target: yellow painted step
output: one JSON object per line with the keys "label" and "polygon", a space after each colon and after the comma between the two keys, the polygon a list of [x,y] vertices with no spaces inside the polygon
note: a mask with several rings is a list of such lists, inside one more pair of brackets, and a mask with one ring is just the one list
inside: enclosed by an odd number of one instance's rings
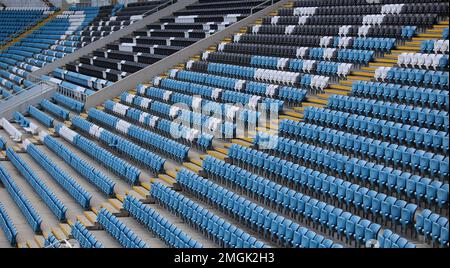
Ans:
{"label": "yellow painted step", "polygon": [[168,171],[166,172],[167,174],[168,175],[173,178],[175,179],[177,175],[177,173],[176,172],[171,170],[172,171]]}
{"label": "yellow painted step", "polygon": [[117,199],[108,199],[108,201],[111,205],[112,206],[117,210],[120,211],[123,209],[123,203],[121,202]]}
{"label": "yellow painted step", "polygon": [[[341,85],[333,84],[334,85],[330,85],[331,90],[332,89],[335,89],[345,91],[350,91],[353,89],[350,87],[345,85]],[[327,91],[326,89],[325,91]]]}
{"label": "yellow painted step", "polygon": [[231,142],[246,147],[250,147],[252,144],[248,142],[238,139],[232,139]]}
{"label": "yellow painted step", "polygon": [[38,244],[37,245],[36,241],[32,240],[27,240],[29,241],[26,241],[27,248],[40,248]]}
{"label": "yellow painted step", "polygon": [[157,176],[159,177],[158,178],[164,181],[169,184],[173,184],[175,182],[176,174],[175,177],[170,176],[165,174],[161,174]]}
{"label": "yellow painted step", "polygon": [[424,33],[417,35],[417,37],[422,38],[433,38],[437,39],[442,38],[442,35],[441,34],[429,33]]}
{"label": "yellow painted step", "polygon": [[60,229],[61,229],[65,236],[70,237],[71,237],[71,233],[72,227],[68,224],[59,224]]}
{"label": "yellow painted step", "polygon": [[360,80],[365,81],[369,81],[374,77],[372,76],[373,77],[361,76],[348,76],[347,78],[349,79],[346,81],[350,82],[351,85],[353,80],[354,82],[355,80],[359,81]]}
{"label": "yellow painted step", "polygon": [[353,72],[352,75],[353,76],[370,77],[371,79],[374,75],[374,73],[372,72],[368,72],[356,71],[358,72]]}
{"label": "yellow painted step", "polygon": [[148,190],[147,190],[144,188],[140,186],[133,186],[133,188],[132,189],[144,197],[147,198],[149,194]]}
{"label": "yellow painted step", "polygon": [[202,161],[199,159],[193,159],[190,161],[200,167],[202,167]]}
{"label": "yellow painted step", "polygon": [[89,221],[91,224],[95,225],[97,221],[97,216],[94,212],[90,211],[84,211],[83,214]]}
{"label": "yellow painted step", "polygon": [[87,228],[95,226],[91,223],[91,221],[87,219],[84,215],[79,215],[76,217],[77,221],[78,221]]}
{"label": "yellow painted step", "polygon": [[199,172],[202,168],[192,163],[190,163],[184,162],[186,163],[181,164],[185,167],[194,172],[198,174]]}
{"label": "yellow painted step", "polygon": [[56,239],[61,240],[66,240],[67,238],[60,228],[51,228],[51,231],[53,235],[54,235]]}
{"label": "yellow painted step", "polygon": [[393,53],[392,54],[388,54],[383,57],[385,58],[376,59],[379,60],[385,60],[383,59],[396,60],[397,62],[398,58],[398,55],[399,57],[398,53],[405,53],[402,51],[393,51]]}
{"label": "yellow painted step", "polygon": [[[316,103],[324,105],[328,103],[328,100],[324,99],[316,98],[308,98],[308,102]],[[322,97],[319,95],[323,95],[325,94],[320,94],[317,96]],[[327,98],[329,97],[325,95],[325,98]]]}
{"label": "yellow painted step", "polygon": [[361,67],[361,70],[372,73],[374,73],[377,68],[378,67]]}
{"label": "yellow painted step", "polygon": [[142,184],[141,182],[141,186],[148,190],[152,189],[151,188],[151,185],[152,184],[143,182]]}
{"label": "yellow painted step", "polygon": [[386,63],[382,62],[384,63],[378,62],[370,62],[369,64],[370,68],[371,66],[378,67],[390,67],[394,66],[397,62],[393,63]]}
{"label": "yellow painted step", "polygon": [[410,44],[406,45],[397,47],[398,51],[401,52],[413,51],[414,52],[420,51],[420,43],[416,45]]}
{"label": "yellow painted step", "polygon": [[116,198],[122,202],[123,203],[125,199],[126,198],[122,195],[118,194],[116,194]]}
{"label": "yellow painted step", "polygon": [[221,153],[226,155],[227,153],[228,155],[228,150],[225,148],[215,148],[215,150]]}
{"label": "yellow painted step", "polygon": [[325,105],[321,104],[308,102],[306,102],[301,104],[303,105],[301,106],[306,107],[314,107],[321,108]]}
{"label": "yellow painted step", "polygon": [[380,59],[375,59],[375,62],[382,63],[387,63],[396,64],[397,62],[397,57],[396,59],[384,58],[378,58]]}
{"label": "yellow painted step", "polygon": [[39,248],[43,248],[45,245],[45,237],[41,235],[36,235],[35,237],[34,235],[34,240],[36,244],[37,244]]}
{"label": "yellow painted step", "polygon": [[284,115],[288,115],[288,116],[296,118],[300,118],[301,116],[301,114],[297,112],[291,111],[287,111],[283,112]]}
{"label": "yellow painted step", "polygon": [[211,156],[220,160],[222,160],[226,159],[227,155],[216,151],[207,151],[207,154]]}
{"label": "yellow painted step", "polygon": [[[303,120],[304,116],[303,113],[299,118],[289,117],[291,116],[286,116],[282,115],[278,117],[282,120],[289,120],[297,122],[300,122],[302,118]],[[272,128],[270,129],[274,129],[276,128]]]}

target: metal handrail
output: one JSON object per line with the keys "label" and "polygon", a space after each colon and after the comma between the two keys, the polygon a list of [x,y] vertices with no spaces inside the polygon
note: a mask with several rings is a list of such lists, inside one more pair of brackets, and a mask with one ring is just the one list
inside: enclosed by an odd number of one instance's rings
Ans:
{"label": "metal handrail", "polygon": [[53,243],[44,247],[45,248],[55,248],[55,246],[59,245],[58,248],[79,248],[79,246],[78,245],[74,243],[76,245],[74,245],[67,240],[68,239],[62,239],[64,240],[60,240]]}
{"label": "metal handrail", "polygon": [[173,5],[175,0],[171,0],[169,1],[168,1],[142,14],[143,17],[145,17],[156,12],[160,10],[160,8],[164,6],[165,7],[172,5]]}
{"label": "metal handrail", "polygon": [[271,6],[272,5],[274,4],[274,0],[268,0],[256,6],[252,7],[250,12],[252,12],[249,14],[254,14],[254,10],[260,7],[265,5],[269,2],[271,2]]}

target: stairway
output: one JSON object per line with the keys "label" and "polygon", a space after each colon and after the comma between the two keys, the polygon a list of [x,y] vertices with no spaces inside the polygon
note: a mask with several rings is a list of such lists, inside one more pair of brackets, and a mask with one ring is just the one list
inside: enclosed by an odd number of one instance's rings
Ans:
{"label": "stairway", "polygon": [[4,50],[8,48],[18,42],[23,38],[30,34],[34,31],[40,28],[55,18],[59,15],[63,13],[63,10],[58,10],[37,24],[30,28],[25,32],[21,34],[6,44],[0,47],[0,50]]}

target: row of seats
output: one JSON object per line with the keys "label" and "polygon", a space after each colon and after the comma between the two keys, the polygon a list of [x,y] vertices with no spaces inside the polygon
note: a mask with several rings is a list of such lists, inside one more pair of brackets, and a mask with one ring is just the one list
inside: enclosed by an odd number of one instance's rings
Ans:
{"label": "row of seats", "polygon": [[[94,108],[90,108],[88,112],[89,118],[93,119],[133,138],[140,141],[156,150],[166,154],[179,161],[185,160],[187,156],[190,148],[172,140],[164,137],[120,119],[119,118],[101,111]],[[161,166],[160,168],[155,170],[161,170]]]}
{"label": "row of seats", "polygon": [[314,248],[333,248],[334,242],[306,228],[300,226],[296,223],[280,215],[254,203],[212,182],[184,169],[177,174],[177,180],[181,187],[191,192],[195,195],[203,199],[207,199],[211,203],[237,216],[249,224],[256,226],[258,232],[263,231],[265,235],[270,234],[271,239],[293,247]]}
{"label": "row of seats", "polygon": [[429,69],[433,68],[434,70],[441,69],[448,67],[449,57],[448,55],[438,54],[413,53],[412,53],[402,53],[398,56],[397,65],[401,67],[409,67],[413,68],[417,67],[421,69]]}
{"label": "row of seats", "polygon": [[177,227],[171,223],[166,219],[150,207],[144,204],[134,197],[129,195],[125,198],[123,206],[125,210],[129,212],[132,217],[139,221],[143,224],[151,231],[161,239],[168,245],[172,247],[179,248],[203,248],[202,244],[199,243],[191,238]]}
{"label": "row of seats", "polygon": [[448,218],[443,217],[438,214],[434,213],[428,209],[424,209],[421,213],[417,215],[415,227],[417,233],[425,235],[425,239],[432,239],[433,246],[437,240],[442,247],[448,247],[449,239],[449,225]]}
{"label": "row of seats", "polygon": [[[264,25],[251,26],[247,28],[247,34],[278,34],[301,35],[337,36],[346,37],[365,37],[394,38],[404,38],[408,39],[415,35],[417,28],[416,26],[378,25],[371,26],[365,25],[345,25],[341,26],[333,25],[289,25],[285,26],[281,25],[272,25],[266,24]],[[278,15],[282,15],[280,11]]]}
{"label": "row of seats", "polygon": [[[386,6],[381,9],[388,10],[397,10],[402,8],[402,4],[398,4],[400,2],[396,0],[297,0],[293,2],[293,7],[320,7],[327,6],[336,7],[340,6],[361,5],[369,5],[373,4]],[[402,3],[427,3],[440,2],[435,0],[402,0]]]}
{"label": "row of seats", "polygon": [[[353,115],[352,117],[350,114],[337,111],[333,111],[325,109],[320,109],[308,108],[305,112],[305,118],[307,122],[311,122],[313,123],[336,127],[345,128],[355,131],[365,132],[368,131],[368,117]],[[448,174],[448,157],[443,158],[435,157],[431,159],[423,153],[417,156],[415,155],[414,159],[415,163],[409,168],[414,168],[415,171],[425,172],[431,176],[429,177],[440,177],[442,181]],[[394,154],[396,160],[402,156],[402,152],[406,151],[405,147],[399,146],[395,148],[399,153]],[[384,132],[384,135],[388,136],[389,132]],[[377,125],[376,121],[373,125]],[[380,131],[379,127],[378,131]]]}
{"label": "row of seats", "polygon": [[[294,183],[313,190],[313,192],[319,193],[326,197],[328,196],[342,204],[345,203],[349,209],[351,204],[357,209],[361,211],[363,215],[382,216],[384,221],[389,220],[393,223],[399,222],[405,227],[411,224],[418,205],[409,204],[403,200],[377,192],[350,182],[309,169],[296,165],[298,171],[290,172],[291,176],[289,176],[289,170],[280,176],[285,180],[294,180]],[[269,155],[263,153],[259,153],[255,150],[249,150],[245,151],[245,148],[234,145],[234,149],[229,151],[229,157],[239,162],[255,165],[261,169],[261,162],[265,162]],[[283,164],[289,167],[295,168],[292,162],[285,161]],[[249,156],[257,159],[255,162]],[[268,171],[274,174],[278,174],[272,171]],[[237,153],[241,152],[241,156]]]}
{"label": "row of seats", "polygon": [[102,228],[103,228],[115,239],[125,248],[149,248],[149,246],[121,221],[115,216],[105,208],[102,208],[99,212],[97,216],[97,221]]}
{"label": "row of seats", "polygon": [[173,213],[181,217],[203,233],[212,236],[219,244],[219,246],[234,248],[263,248],[267,246],[263,243],[234,225],[219,217],[203,207],[179,193],[160,183],[153,183],[150,192],[155,201],[160,204]]}
{"label": "row of seats", "polygon": [[[433,181],[426,178],[421,178],[418,176],[414,176],[407,172],[401,173],[403,174],[389,173],[390,169],[389,167],[378,166],[378,173],[383,175],[378,178],[378,186],[379,190],[384,189],[385,186],[389,191],[396,190],[397,194],[406,193],[407,198],[415,198],[419,200],[424,197],[429,203],[437,202],[440,207],[443,207],[448,201],[448,185],[438,181]],[[291,136],[297,138],[316,141],[319,134],[314,134],[314,125],[306,124],[302,122],[296,122],[288,120],[283,120],[280,124],[280,132]],[[326,141],[322,137],[321,142],[322,143],[326,142],[331,144],[331,140]],[[376,169],[372,172],[374,177],[377,173]],[[349,145],[348,149],[353,148],[353,145]],[[373,165],[373,168],[377,168],[377,165]],[[291,129],[298,129],[294,131]]]}
{"label": "row of seats", "polygon": [[36,174],[26,163],[12,148],[7,148],[6,153],[7,157],[25,179],[48,207],[52,213],[56,216],[58,220],[62,222],[66,220],[66,214],[67,208],[58,198],[44,182]]}
{"label": "row of seats", "polygon": [[42,132],[40,134],[40,138],[44,145],[45,145],[54,153],[58,156],[67,164],[72,167],[75,171],[105,194],[105,195],[110,196],[114,193],[115,182],[113,181],[101,172],[92,166],[87,162],[79,157],[65,146],[54,138],[46,133]]}
{"label": "row of seats", "polygon": [[61,105],[68,108],[69,109],[76,112],[81,113],[82,110],[83,112],[84,107],[84,103],[80,102],[77,101],[69,97],[63,95],[59,93],[55,93],[52,97],[52,100]]}
{"label": "row of seats", "polygon": [[50,158],[33,144],[28,141],[30,140],[24,140],[24,146],[26,150],[39,165],[50,174],[53,179],[66,191],[71,195],[82,208],[87,209],[90,207],[90,201],[93,195],[88,192],[63,170],[56,165]]}
{"label": "row of seats", "polygon": [[444,10],[448,7],[448,3],[445,2],[435,1],[427,3],[414,3],[404,2],[400,3],[396,2],[392,4],[386,4],[376,1],[371,4],[358,3],[360,5],[349,5],[351,4],[334,6],[331,8],[322,6],[314,7],[306,7],[285,8],[280,10],[280,13],[292,14],[305,12],[305,11],[312,15],[339,14],[345,15],[358,14],[389,14],[412,13],[418,14],[423,13],[434,13],[445,14]]}
{"label": "row of seats", "polygon": [[385,229],[382,234],[379,235],[378,239],[380,248],[416,248],[416,246],[404,238],[399,236],[399,235],[394,233],[390,230],[389,229]]}
{"label": "row of seats", "polygon": [[67,110],[53,103],[46,99],[42,99],[44,100],[41,100],[40,105],[44,110],[54,115],[59,118],[64,120],[68,120],[69,118],[70,112]]}
{"label": "row of seats", "polygon": [[77,220],[73,226],[72,226],[71,230],[71,234],[73,238],[79,242],[81,248],[102,248],[104,247],[101,242],[98,241],[92,233],[88,231],[84,225],[83,225],[78,221]]}
{"label": "row of seats", "polygon": [[[416,149],[411,147],[401,146],[387,142],[350,134],[326,128],[317,132],[322,138],[320,143],[324,146],[343,152],[344,155],[358,157],[362,159],[379,163],[388,166],[392,165],[394,168],[401,167],[406,170],[410,169],[414,173],[420,172],[422,174],[427,174],[429,169],[440,170],[440,164],[445,165],[444,161],[445,159],[443,155],[435,154]],[[289,140],[278,139],[278,144],[273,148],[277,150],[282,154],[293,157],[303,153],[298,150],[306,150],[309,144],[301,142],[296,142]],[[314,141],[320,140],[318,136],[316,140],[312,139]],[[317,150],[313,146],[311,150]]]}
{"label": "row of seats", "polygon": [[171,136],[173,138],[179,137],[188,142],[196,144],[204,150],[210,148],[212,141],[213,136],[208,134],[199,134],[199,131],[185,126],[184,124],[172,122],[164,119],[162,119],[135,108],[130,107],[123,104],[112,102],[114,101],[108,101],[104,103],[105,110],[131,119],[153,129],[158,130],[162,132],[167,136]]}
{"label": "row of seats", "polygon": [[3,137],[0,136],[0,150],[5,150],[6,148],[6,142]]}
{"label": "row of seats", "polygon": [[45,126],[49,128],[53,127],[53,124],[55,120],[54,118],[45,113],[33,106],[29,106],[28,111],[27,111],[29,115],[41,123]]}
{"label": "row of seats", "polygon": [[263,18],[263,24],[282,25],[349,25],[403,25],[412,25],[424,27],[432,26],[437,20],[438,16],[437,14],[433,14],[421,16],[416,16],[416,14],[369,14],[365,15],[353,14],[349,14],[344,17],[341,15],[316,15],[310,16],[294,13],[293,16],[281,16],[267,17]]}
{"label": "row of seats", "polygon": [[[356,223],[342,224],[338,224],[341,213],[343,213],[342,209],[300,193],[269,180],[255,176],[256,175],[232,165],[226,164],[225,162],[209,157],[203,163],[203,168],[209,174],[223,180],[227,183],[231,183],[251,192],[255,195],[269,200],[263,203],[273,202],[286,210],[290,211],[296,215],[301,215],[306,221],[310,221],[315,225],[318,221],[325,228],[329,229],[333,233],[337,232],[340,238],[343,232],[349,239],[354,239],[358,242],[365,242],[372,239],[376,239],[377,234],[381,227],[380,225],[358,217],[350,216],[356,219]],[[346,199],[347,204],[353,201]],[[336,223],[338,228],[334,230]]]}
{"label": "row of seats", "polygon": [[[309,60],[303,60],[286,58],[263,56],[254,56],[242,54],[237,54],[222,52],[204,52],[201,58],[205,61],[232,64],[239,64],[259,68],[283,70],[287,70],[295,72],[310,73],[343,77],[347,76],[353,64],[346,63],[332,62]],[[343,53],[348,51],[341,50],[338,54],[338,59],[343,60]]]}
{"label": "row of seats", "polygon": [[[209,74],[194,72],[183,70],[180,71],[176,70],[171,70],[170,73],[172,78],[184,81],[207,85],[231,90],[242,91],[249,93],[272,98],[275,97],[282,100],[290,102],[302,102],[306,96],[307,90],[292,87],[275,85],[251,81],[247,81],[225,77]],[[220,95],[216,99],[220,99]]]}
{"label": "row of seats", "polygon": [[[240,108],[234,109],[236,108],[234,105],[226,103],[220,103],[212,101],[206,101],[202,100],[202,102],[195,104],[193,99],[192,107],[198,107],[205,108],[206,107],[211,110],[219,113],[220,117],[224,117],[232,120],[237,112],[240,118],[245,122],[250,122],[254,121],[260,112],[252,110],[250,106],[254,107],[259,100],[259,99],[252,98],[252,102],[248,102],[248,108],[247,106],[242,109]],[[165,89],[169,89],[184,93],[188,95],[199,95],[202,97],[209,99],[217,92],[214,88],[176,80],[164,78],[165,79],[158,79],[158,77],[154,79],[154,85]],[[274,110],[280,106],[276,105],[274,108],[270,103],[265,103],[261,108],[267,109],[271,108]],[[149,88],[145,93],[146,95],[150,95],[149,91],[153,88]]]}
{"label": "row of seats", "polygon": [[439,53],[448,54],[449,52],[449,40],[442,39],[438,40],[426,40],[422,41],[420,48],[421,53],[430,53],[434,52],[435,54]]}
{"label": "row of seats", "polygon": [[[318,36],[300,35],[296,36],[292,35],[276,34],[246,34],[238,33],[233,36],[233,42],[238,43],[241,45],[250,44],[256,44],[263,45],[269,43],[275,43],[273,44],[288,46],[295,49],[301,48],[302,53],[294,53],[293,56],[304,58],[308,56],[311,58],[317,58],[317,48],[355,49],[353,51],[362,50],[368,50],[390,52],[396,43],[396,38],[366,37],[324,36],[322,37]],[[336,58],[335,51],[341,51],[339,50],[332,50],[334,55],[330,56],[326,53],[321,53],[328,58]],[[224,49],[228,49],[226,45],[223,45]]]}
{"label": "row of seats", "polygon": [[[155,113],[170,120],[178,119],[186,125],[194,125],[195,129],[202,129],[205,137],[202,141],[198,141],[203,149],[209,144],[208,132],[223,137],[233,137],[235,126],[232,122],[223,122],[221,118],[224,112],[218,114],[214,116],[206,116],[206,115],[191,111],[189,107],[180,107],[176,105],[174,106],[147,98],[127,93],[123,93],[120,97],[122,103],[132,105],[149,110],[153,113]],[[222,108],[227,111],[232,109],[221,105],[219,103],[202,100],[203,106],[197,108],[210,109],[216,113],[218,108],[221,112]],[[139,94],[146,96],[153,96],[153,92],[159,89],[151,87],[149,88],[141,87],[139,90]],[[249,112],[244,110],[239,114],[243,120],[247,121],[248,118],[244,112]],[[165,94],[166,92],[175,98],[177,96],[170,91],[164,91]],[[171,103],[176,104],[179,103],[174,99]],[[153,125],[152,121],[148,121],[148,125]],[[188,95],[183,95],[187,98],[192,97]],[[256,117],[256,115],[250,118]],[[181,97],[182,94],[178,95]]]}
{"label": "row of seats", "polygon": [[61,244],[59,240],[57,239],[53,233],[49,233],[47,237],[45,238],[44,243],[44,247],[47,248],[60,248],[61,246]]}
{"label": "row of seats", "polygon": [[[59,124],[55,126],[55,130],[59,135],[79,149],[103,165],[108,168],[121,177],[126,179],[129,182],[134,184],[138,181],[141,173],[141,170],[109,152],[88,139],[82,136],[71,130],[65,126]],[[117,145],[121,145],[120,143]]]}
{"label": "row of seats", "polygon": [[19,187],[15,182],[2,164],[0,164],[0,179],[3,185],[9,193],[12,199],[15,203],[32,229],[35,233],[39,233],[41,231],[41,227],[42,219]]}
{"label": "row of seats", "polygon": [[[380,138],[385,141],[389,141],[400,144],[405,144],[409,146],[415,145],[419,148],[425,148],[430,149],[432,148],[436,151],[448,152],[448,135],[446,132],[417,127],[406,124],[396,123],[392,121],[380,120],[376,118],[325,109],[307,109],[305,118],[307,121],[319,125],[315,128],[323,126],[337,127],[350,133],[360,134],[365,136],[379,139]],[[302,132],[297,126],[287,130],[291,134]],[[321,137],[322,140],[326,137]],[[339,131],[333,130],[337,133]]]}
{"label": "row of seats", "polygon": [[[205,106],[205,101],[201,99],[202,98],[211,99],[214,101],[221,101],[225,103],[233,102],[234,103],[244,105],[253,110],[260,105],[261,108],[268,109],[270,105],[276,106],[277,109],[282,109],[284,102],[276,99],[262,97],[244,93],[221,89],[204,85],[176,80],[167,78],[168,79],[162,79],[156,78],[154,82],[154,86],[177,91],[191,95],[200,95],[200,98],[195,98],[195,97],[176,94],[173,97],[178,99],[178,102],[182,101],[188,105],[197,108],[200,106]],[[215,103],[218,105],[224,105]],[[148,93],[146,94],[152,96]]]}
{"label": "row of seats", "polygon": [[17,244],[17,237],[18,233],[17,230],[2,203],[0,203],[0,227],[11,245],[14,246]]}
{"label": "row of seats", "polygon": [[[73,126],[85,132],[106,144],[107,146],[126,154],[130,156],[135,160],[142,163],[146,166],[151,170],[157,172],[161,172],[164,167],[165,159],[154,153],[141,147],[140,146],[125,139],[94,124],[79,117],[73,117],[72,120]],[[135,180],[130,180],[130,183],[135,184],[139,181]]]}
{"label": "row of seats", "polygon": [[449,91],[427,88],[394,84],[364,81],[354,81],[352,85],[352,95],[359,97],[364,97],[374,99],[381,99],[381,100],[407,104],[416,106],[420,105],[423,107],[427,106],[431,108],[436,108],[440,110],[449,110]]}
{"label": "row of seats", "polygon": [[401,84],[410,84],[421,85],[434,88],[449,88],[449,79],[448,72],[427,70],[413,69],[409,68],[389,67],[380,67],[375,70],[374,78],[378,81],[394,83]]}
{"label": "row of seats", "polygon": [[448,112],[426,108],[410,106],[394,103],[354,97],[341,95],[331,95],[326,108],[357,114],[379,118],[386,120],[390,120],[403,123],[404,124],[408,123],[412,125],[416,125],[420,127],[425,127],[430,129],[443,130],[448,131]]}

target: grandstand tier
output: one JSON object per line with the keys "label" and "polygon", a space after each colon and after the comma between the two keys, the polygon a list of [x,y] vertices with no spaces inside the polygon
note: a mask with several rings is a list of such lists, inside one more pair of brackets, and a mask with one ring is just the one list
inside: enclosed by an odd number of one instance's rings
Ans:
{"label": "grandstand tier", "polygon": [[[272,6],[270,1],[200,0],[170,15],[42,77],[75,92],[91,95],[153,64],[180,50],[187,51],[190,46],[253,14],[254,22],[201,53],[155,77],[128,90],[96,107],[92,107],[59,91],[50,98],[28,105],[26,111],[16,111],[12,119],[0,117],[0,247],[59,248],[72,239],[83,248],[218,248],[368,248],[448,248],[449,186],[449,130],[448,2],[439,0],[356,0],[289,0],[267,16],[255,12]],[[125,5],[59,10],[60,14],[0,53],[0,92],[5,97],[34,84],[26,79],[29,73],[113,32],[128,26],[169,2],[146,1]],[[26,25],[9,26],[15,34],[35,23],[36,18]]]}

